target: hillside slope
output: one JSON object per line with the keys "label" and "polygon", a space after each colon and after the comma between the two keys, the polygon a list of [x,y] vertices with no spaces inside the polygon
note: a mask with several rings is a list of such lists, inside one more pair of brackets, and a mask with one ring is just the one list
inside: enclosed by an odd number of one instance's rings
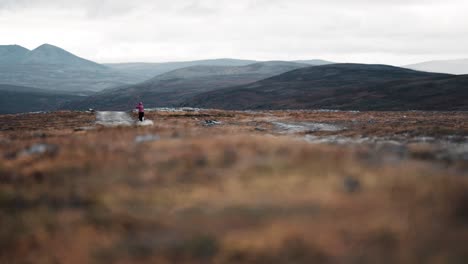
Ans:
{"label": "hillside slope", "polygon": [[294,62],[308,64],[315,66],[319,66],[323,65],[334,64],[335,62],[328,61],[319,59],[314,59],[310,60],[296,60],[292,62]]}
{"label": "hillside slope", "polygon": [[189,106],[207,108],[234,109],[322,109],[367,110],[467,110],[468,96],[468,77],[415,71],[396,67],[381,65],[347,64],[328,65],[304,68],[289,72],[250,84],[203,93],[185,101],[181,106]]}
{"label": "hillside slope", "polygon": [[431,61],[408,65],[404,66],[406,68],[423,71],[432,72],[446,73],[453,74],[468,74],[468,59],[461,59],[457,60],[447,60]]}
{"label": "hillside slope", "polygon": [[[266,62],[251,60],[227,59],[214,59],[210,60],[202,60],[190,61],[176,62],[154,63],[115,63],[103,64],[111,68],[129,73],[138,75],[143,76],[149,79],[157,75],[160,75],[172,71],[193,66],[229,66],[227,67],[246,66],[251,64],[260,63],[264,63]],[[306,60],[290,61],[293,63],[307,64],[315,66],[321,65],[332,64],[333,62],[322,60],[315,59],[311,60]]]}
{"label": "hillside slope", "polygon": [[8,114],[28,112],[57,110],[62,104],[70,101],[80,99],[76,96],[67,94],[62,94],[55,92],[34,88],[0,84],[0,114]]}
{"label": "hillside slope", "polygon": [[72,109],[84,109],[91,108],[113,110],[133,109],[135,103],[139,101],[143,101],[147,107],[161,107],[174,106],[181,103],[185,100],[203,92],[211,91],[224,88],[253,82],[302,67],[308,67],[308,65],[288,62],[263,62],[244,66],[233,67],[219,66],[194,66],[181,69],[157,76],[154,78],[139,84],[130,86],[123,86],[116,89],[110,89],[88,97],[81,101],[69,103],[66,107]]}
{"label": "hillside slope", "polygon": [[0,64],[4,64],[19,63],[30,51],[27,49],[21,46],[17,45],[0,45]]}
{"label": "hillside slope", "polygon": [[248,65],[257,62],[252,60],[226,59],[214,59],[210,60],[202,60],[190,61],[174,62],[152,63],[113,63],[103,64],[113,69],[145,77],[147,80],[155,76],[179,69],[194,66],[231,66],[231,67]]}

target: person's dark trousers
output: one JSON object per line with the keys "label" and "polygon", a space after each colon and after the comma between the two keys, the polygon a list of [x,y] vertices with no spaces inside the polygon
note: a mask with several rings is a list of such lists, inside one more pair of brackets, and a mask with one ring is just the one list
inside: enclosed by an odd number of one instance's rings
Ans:
{"label": "person's dark trousers", "polygon": [[144,112],[139,112],[139,119],[142,123],[144,116]]}

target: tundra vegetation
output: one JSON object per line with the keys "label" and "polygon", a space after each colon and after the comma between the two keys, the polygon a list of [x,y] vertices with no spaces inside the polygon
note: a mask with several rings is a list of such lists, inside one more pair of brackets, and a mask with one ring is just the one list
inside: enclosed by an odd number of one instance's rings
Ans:
{"label": "tundra vegetation", "polygon": [[154,122],[153,126],[127,126],[107,127],[96,123],[96,114],[88,112],[61,112],[7,115],[0,115],[0,263],[350,263],[467,263],[468,219],[468,165],[467,158],[468,114],[464,112],[344,112],[324,111],[276,111],[246,112],[190,109],[186,111],[148,111],[145,116]]}

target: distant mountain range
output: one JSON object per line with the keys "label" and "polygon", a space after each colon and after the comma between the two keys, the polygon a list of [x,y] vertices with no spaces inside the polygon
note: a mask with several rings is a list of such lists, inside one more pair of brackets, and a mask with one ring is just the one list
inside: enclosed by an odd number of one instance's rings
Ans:
{"label": "distant mountain range", "polygon": [[[155,63],[122,63],[104,64],[107,66],[117,70],[123,71],[148,78],[148,79],[161,74],[178,69],[194,66],[244,66],[260,62],[261,61],[249,60],[227,59],[214,59],[210,60],[203,60],[189,61],[177,62]],[[312,65],[319,65],[332,64],[333,62],[322,60],[304,60],[300,61],[293,61],[293,62]]]}
{"label": "distant mountain range", "polygon": [[407,69],[383,65],[347,64],[334,64],[330,65],[302,68],[263,80],[249,84],[206,92],[187,100],[179,106],[244,110],[249,109],[265,110],[274,109],[332,109],[355,110],[468,110],[468,75],[461,76],[414,71]]}
{"label": "distant mountain range", "polygon": [[120,72],[99,64],[76,56],[60,48],[48,44],[44,44],[33,50],[28,50],[20,46],[14,45],[0,46],[0,83],[14,85],[46,89],[78,94],[84,94],[119,85],[135,83],[144,80],[144,77],[137,76],[123,72]]}
{"label": "distant mountain range", "polygon": [[111,110],[125,110],[133,107],[136,101],[144,101],[147,107],[166,107],[175,106],[181,103],[185,100],[201,93],[238,85],[250,83],[260,80],[282,73],[296,69],[310,66],[311,65],[291,62],[272,61],[274,62],[262,62],[241,66],[193,66],[176,70],[163,74],[157,76],[149,80],[136,85],[124,86],[114,89],[109,89],[72,103],[66,105],[67,108],[74,109],[84,109],[91,108]]}
{"label": "distant mountain range", "polygon": [[4,65],[4,64],[35,65],[54,65],[66,67],[72,67],[91,69],[99,70],[100,69],[105,69],[106,67],[97,63],[81,58],[72,54],[71,53],[60,48],[49,44],[44,44],[31,51],[21,46],[15,45],[0,46],[0,64]]}
{"label": "distant mountain range", "polygon": [[403,67],[411,69],[430,72],[446,73],[453,74],[468,74],[468,59],[460,59],[458,60],[443,60],[424,62],[416,64],[407,65]]}
{"label": "distant mountain range", "polygon": [[[48,44],[44,44],[31,51],[18,45],[0,45],[0,83],[19,86],[32,87],[82,95],[86,95],[109,88],[140,83],[161,74],[178,69],[194,66],[243,66],[258,62],[251,60],[222,59],[160,63],[134,63],[100,64],[84,59],[58,47]],[[310,60],[303,63],[317,65],[329,62],[318,60]]]}
{"label": "distant mountain range", "polygon": [[468,60],[436,61],[405,66],[419,71],[383,65],[347,64],[337,64],[322,60],[278,61],[262,62],[251,60],[223,59],[159,63],[140,63],[100,64],[84,59],[53,45],[43,44],[32,51],[17,45],[0,46],[0,113],[12,113],[28,111],[53,110],[61,108],[74,109],[95,108],[99,109],[120,110],[132,109],[136,101],[142,101],[149,107],[172,106],[191,106],[209,108],[238,109],[315,109],[319,108],[357,110],[468,110],[468,75],[456,75],[430,72],[468,73]]}
{"label": "distant mountain range", "polygon": [[148,79],[158,75],[178,69],[184,68],[192,66],[243,66],[258,62],[251,60],[224,59],[223,59],[215,59],[211,60],[202,60],[190,61],[176,62],[154,63],[117,63],[103,64],[109,67],[116,70],[127,72],[146,77]]}

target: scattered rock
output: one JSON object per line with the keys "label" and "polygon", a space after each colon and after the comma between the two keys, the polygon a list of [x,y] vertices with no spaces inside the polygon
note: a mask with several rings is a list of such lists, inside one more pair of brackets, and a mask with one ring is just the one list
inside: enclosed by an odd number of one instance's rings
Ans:
{"label": "scattered rock", "polygon": [[212,126],[221,124],[221,122],[216,120],[204,120],[203,125],[206,126]]}
{"label": "scattered rock", "polygon": [[74,131],[87,131],[97,129],[94,127],[77,127],[79,128],[75,128]]}
{"label": "scattered rock", "polygon": [[257,127],[255,129],[256,131],[260,131],[263,132],[267,130],[265,128]]}
{"label": "scattered rock", "polygon": [[346,177],[343,181],[343,186],[346,192],[351,193],[353,193],[360,190],[361,186],[360,181],[352,177]]}
{"label": "scattered rock", "polygon": [[35,181],[39,183],[43,182],[44,180],[44,175],[43,173],[39,171],[35,171],[32,175]]}
{"label": "scattered rock", "polygon": [[33,132],[33,137],[44,138],[47,136],[44,132],[35,132],[34,134]]}
{"label": "scattered rock", "polygon": [[272,122],[275,126],[283,132],[288,133],[310,132],[321,131],[339,131],[345,128],[342,127],[337,125],[325,123],[303,122]]}
{"label": "scattered rock", "polygon": [[388,141],[381,142],[377,142],[377,144],[375,148],[376,157],[380,157],[380,161],[382,162],[389,163],[398,163],[408,158],[408,151],[407,146],[397,141],[387,140]]}
{"label": "scattered rock", "polygon": [[197,112],[203,109],[198,108],[186,107],[172,108],[174,107],[172,107],[161,107],[157,108],[147,108],[146,111],[151,112]]}
{"label": "scattered rock", "polygon": [[0,145],[5,145],[11,142],[10,141],[10,140],[4,138],[0,138]]}
{"label": "scattered rock", "polygon": [[137,124],[136,122],[137,126],[153,126],[154,124],[152,120],[146,120],[145,118],[145,120],[137,122]]}
{"label": "scattered rock", "polygon": [[418,136],[420,137],[416,137],[408,140],[410,142],[424,142],[422,143],[429,142],[434,142],[437,140],[433,137],[425,136]]}
{"label": "scattered rock", "polygon": [[8,152],[3,155],[4,159],[8,160],[12,160],[17,158],[18,154],[19,153],[13,152]]}
{"label": "scattered rock", "polygon": [[178,131],[174,131],[171,135],[172,138],[181,138],[182,136]]}
{"label": "scattered rock", "polygon": [[186,107],[182,108],[182,111],[188,112],[192,112],[199,111],[199,109],[195,108]]}
{"label": "scattered rock", "polygon": [[147,142],[156,141],[160,139],[160,136],[158,135],[149,134],[147,135],[140,135],[135,137],[135,143],[140,143]]}
{"label": "scattered rock", "polygon": [[41,143],[37,143],[39,144],[35,144],[28,148],[24,150],[19,153],[19,156],[23,156],[36,155],[47,153],[52,153],[52,154],[57,152],[58,148],[56,145],[47,144]]}

